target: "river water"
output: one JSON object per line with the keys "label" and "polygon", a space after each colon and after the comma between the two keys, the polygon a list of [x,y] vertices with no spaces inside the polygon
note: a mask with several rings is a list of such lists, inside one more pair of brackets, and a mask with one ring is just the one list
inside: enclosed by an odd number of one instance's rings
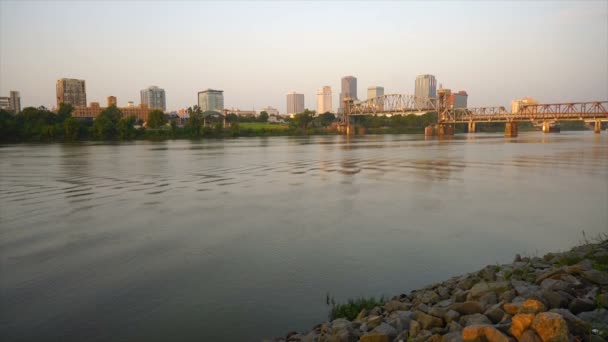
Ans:
{"label": "river water", "polygon": [[532,256],[568,248],[583,240],[583,230],[588,238],[608,232],[608,135],[589,132],[566,132],[548,135],[530,131],[510,140],[499,134],[457,135],[453,140],[428,140],[418,135],[406,135],[247,138],[224,140],[26,145],[0,145],[0,334],[2,341],[254,341],[312,327],[327,318],[326,293],[343,302],[349,297],[398,294],[491,264],[510,262],[515,253]]}

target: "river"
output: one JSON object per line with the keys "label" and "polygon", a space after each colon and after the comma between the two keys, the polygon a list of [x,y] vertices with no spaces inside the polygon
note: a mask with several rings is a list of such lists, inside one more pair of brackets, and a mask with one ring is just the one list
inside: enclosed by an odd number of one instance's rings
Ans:
{"label": "river", "polygon": [[108,143],[0,145],[0,333],[5,341],[253,341],[308,329],[327,318],[326,294],[340,301],[359,296],[400,294],[490,264],[511,262],[515,253],[532,256],[569,248],[583,240],[608,231],[608,135],[588,132],[524,133],[510,140],[499,134],[457,135],[453,140],[427,140],[421,135],[394,135],[245,138],[220,140]]}

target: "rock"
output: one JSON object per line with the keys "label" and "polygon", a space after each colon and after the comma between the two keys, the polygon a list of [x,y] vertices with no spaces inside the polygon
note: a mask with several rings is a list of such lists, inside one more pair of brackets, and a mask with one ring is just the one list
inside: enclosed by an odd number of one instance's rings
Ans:
{"label": "rock", "polygon": [[591,329],[591,324],[583,320],[576,316],[567,309],[553,309],[549,312],[554,312],[560,314],[565,320],[568,326],[569,331],[573,334],[579,336],[583,336],[588,334]]}
{"label": "rock", "polygon": [[540,288],[540,287],[536,285],[528,283],[528,282],[516,280],[512,280],[511,282],[514,289],[518,296],[526,297],[541,289]]}
{"label": "rock", "polygon": [[460,303],[456,303],[451,306],[450,309],[464,315],[468,315],[476,313],[482,313],[484,312],[484,308],[479,302],[475,301],[465,301],[467,302]]}
{"label": "rock", "polygon": [[568,266],[564,268],[565,271],[570,274],[580,274],[593,268],[593,265],[591,261],[592,260],[586,259],[574,265]]}
{"label": "rock", "polygon": [[443,320],[440,318],[426,314],[420,311],[418,311],[414,314],[416,314],[416,319],[420,324],[422,328],[422,329],[427,330],[434,327],[442,327],[443,325]]}
{"label": "rock", "polygon": [[552,279],[559,279],[555,277],[567,273],[561,267],[560,269],[552,270],[544,272],[537,276],[535,283],[537,284],[541,284],[543,280],[551,278]]}
{"label": "rock", "polygon": [[453,331],[455,332],[450,332],[444,335],[443,336],[441,342],[462,342],[462,335],[460,331]]}
{"label": "rock", "polygon": [[367,329],[373,329],[378,326],[379,326],[382,321],[383,316],[369,316],[367,319],[366,323],[367,325]]}
{"label": "rock", "polygon": [[447,310],[444,309],[436,306],[434,307],[433,307],[428,311],[428,315],[429,314],[436,317],[444,317],[447,311]]}
{"label": "rock", "polygon": [[409,333],[411,337],[415,337],[419,334],[422,329],[420,324],[419,322],[415,320],[411,320],[409,329]]}
{"label": "rock", "polygon": [[545,312],[537,314],[531,326],[532,328],[541,339],[544,342],[568,342],[568,330],[567,323],[561,315],[553,312]]}
{"label": "rock", "polygon": [[592,270],[585,271],[581,273],[582,278],[583,278],[593,283],[600,285],[608,285],[608,272],[602,272],[594,269],[590,269]]}
{"label": "rock", "polygon": [[462,334],[462,340],[465,342],[480,342],[484,341],[491,342],[510,342],[509,338],[495,328],[489,325],[473,325],[464,328]]}
{"label": "rock", "polygon": [[479,280],[473,277],[467,277],[458,282],[457,287],[461,289],[462,290],[466,290],[464,291],[471,289],[477,282]]}
{"label": "rock", "polygon": [[482,314],[476,313],[477,314],[466,315],[461,317],[459,321],[459,324],[466,327],[467,326],[473,325],[488,324],[492,324],[492,323],[486,316]]}
{"label": "rock", "polygon": [[538,300],[534,299],[526,299],[528,300],[524,301],[519,309],[518,313],[530,313],[535,314],[541,312],[543,312],[547,310],[544,304]]}
{"label": "rock", "polygon": [[426,330],[422,330],[416,337],[412,339],[412,342],[426,342],[432,335],[432,333],[430,331]]}
{"label": "rock", "polygon": [[396,312],[392,312],[389,316],[389,320],[393,320],[397,322],[400,326],[401,324],[402,329],[397,329],[398,328],[394,325],[396,329],[401,330],[409,328],[413,313],[409,311],[394,311]]}
{"label": "rock", "polygon": [[495,324],[501,321],[501,320],[505,314],[505,312],[500,308],[501,304],[496,304],[484,312],[484,315],[490,319]]}
{"label": "rock", "polygon": [[456,311],[452,310],[448,310],[443,317],[447,324],[448,323],[449,323],[456,320],[460,317],[460,314]]}
{"label": "rock", "polygon": [[597,301],[600,306],[606,308],[608,308],[608,293],[606,293],[598,295]]}
{"label": "rock", "polygon": [[367,315],[367,311],[366,309],[362,309],[357,316],[356,315],[355,321],[363,321],[364,319]]}
{"label": "rock", "polygon": [[441,342],[442,338],[441,334],[434,334],[425,342]]}
{"label": "rock", "polygon": [[582,283],[575,277],[569,274],[564,273],[560,275],[559,278],[560,279],[570,284],[572,287],[577,288],[582,286]]}
{"label": "rock", "polygon": [[462,330],[463,329],[462,326],[455,321],[453,321],[449,323],[447,327],[449,332],[458,332]]}
{"label": "rock", "polygon": [[607,341],[600,336],[596,335],[591,335],[590,340],[590,342],[605,342]]}
{"label": "rock", "polygon": [[552,309],[555,308],[564,308],[568,306],[568,300],[566,296],[563,296],[561,290],[560,292],[548,290],[542,290],[541,295],[545,300],[548,303],[548,307]]}
{"label": "rock", "polygon": [[407,342],[409,337],[409,332],[406,330],[397,335],[397,337],[393,340],[396,342]]}
{"label": "rock", "polygon": [[434,291],[425,291],[420,298],[419,297],[421,303],[428,304],[433,304],[437,303],[440,299],[439,295]]}
{"label": "rock", "polygon": [[582,312],[592,311],[596,309],[596,304],[588,300],[577,298],[575,298],[570,304],[568,308],[570,312],[574,314],[578,314]]}
{"label": "rock", "polygon": [[427,313],[431,310],[430,309],[426,304],[419,304],[416,308],[416,309],[425,313]]}
{"label": "rock", "polygon": [[498,282],[481,282],[476,284],[470,289],[470,293],[473,298],[478,298],[485,294],[490,292],[501,293],[508,290],[510,286],[509,282],[505,281]]}
{"label": "rock", "polygon": [[411,305],[402,302],[398,300],[392,300],[390,301],[384,305],[384,309],[388,312],[399,311],[405,311],[409,309]]}
{"label": "rock", "polygon": [[552,279],[544,279],[540,284],[541,289],[545,290],[556,291],[567,291],[567,292],[571,290],[571,286],[572,285],[567,282],[562,280]]}
{"label": "rock", "polygon": [[440,297],[441,300],[445,300],[449,298],[450,298],[450,292],[448,288],[442,286],[438,288],[437,292]]}
{"label": "rock", "polygon": [[383,310],[381,307],[376,306],[369,312],[368,316],[377,316],[382,314]]}
{"label": "rock", "polygon": [[390,325],[386,323],[382,323],[371,332],[373,333],[379,333],[388,336],[390,340],[394,339],[397,335],[398,334],[397,330]]}
{"label": "rock", "polygon": [[518,342],[543,342],[537,334],[532,330],[526,330],[521,336]]}
{"label": "rock", "polygon": [[497,303],[498,302],[498,298],[496,294],[497,293],[491,292],[481,296],[479,299],[479,303],[485,308],[489,306],[489,305],[493,305]]}
{"label": "rock", "polygon": [[452,300],[456,303],[467,301],[466,300],[468,294],[468,291],[464,291],[460,289],[456,289],[452,295]]}
{"label": "rock", "polygon": [[519,340],[522,335],[527,328],[530,327],[535,318],[535,314],[531,313],[521,313],[523,314],[518,314],[512,317],[512,324],[509,333],[515,337]]}
{"label": "rock", "polygon": [[359,326],[359,330],[362,332],[367,332],[369,329],[367,325],[367,323],[363,322],[365,323],[363,323]]}
{"label": "rock", "polygon": [[514,289],[511,289],[511,290],[503,292],[503,293],[499,295],[499,301],[506,302],[512,302],[516,297],[516,293]]}
{"label": "rock", "polygon": [[371,333],[364,334],[360,339],[359,341],[362,342],[390,342],[390,341],[389,337],[380,333],[375,332],[371,332]]}
{"label": "rock", "polygon": [[518,313],[521,306],[521,303],[505,303],[503,306],[503,310],[507,313],[511,315],[514,315]]}

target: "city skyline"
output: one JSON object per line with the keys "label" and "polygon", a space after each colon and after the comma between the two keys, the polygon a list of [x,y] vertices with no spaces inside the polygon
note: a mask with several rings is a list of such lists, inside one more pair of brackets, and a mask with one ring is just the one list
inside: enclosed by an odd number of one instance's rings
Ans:
{"label": "city skyline", "polygon": [[[21,94],[21,107],[44,105],[51,108],[55,105],[53,84],[58,78],[86,79],[87,102],[102,102],[110,94],[124,101],[138,102],[140,89],[149,84],[158,84],[167,91],[167,110],[171,111],[197,104],[197,90],[208,88],[225,90],[227,106],[256,109],[271,105],[285,113],[284,94],[294,88],[306,95],[305,108],[316,109],[315,90],[324,85],[340,90],[340,79],[345,75],[354,75],[362,89],[378,84],[384,85],[385,93],[414,93],[414,78],[421,74],[433,74],[445,88],[466,89],[470,96],[468,106],[507,105],[514,99],[531,96],[541,102],[598,100],[604,98],[608,92],[608,43],[608,2],[466,3],[350,3],[348,20],[360,23],[353,29],[340,28],[334,19],[342,16],[344,3],[243,3],[236,6],[210,2],[171,6],[164,2],[114,4],[63,2],[42,3],[2,2],[0,6],[0,93],[18,90]],[[277,47],[287,36],[301,41],[304,48],[317,43],[326,51],[322,64]],[[363,43],[371,34],[380,46],[389,46],[398,41],[407,41],[406,48],[385,54],[362,52]],[[180,23],[210,9],[235,19],[229,27],[214,18],[186,27]],[[201,38],[220,47],[221,53],[213,53],[193,46]],[[165,45],[151,44],[150,38],[139,39],[142,33],[154,28]],[[271,19],[285,30],[276,30],[261,24]],[[238,52],[245,48],[255,48],[256,54],[245,56]],[[384,18],[376,22],[367,20],[371,12]],[[467,22],[467,18],[478,18],[475,25],[453,25]],[[332,97],[335,111],[339,105],[337,90]],[[74,22],[69,25],[61,20],[65,16],[74,17]],[[291,22],[308,22],[314,24],[312,29]],[[71,34],[73,25],[83,26],[81,31]],[[396,20],[406,14],[409,19],[403,23]],[[317,32],[328,32],[319,42]],[[322,15],[315,17],[320,5],[324,8]],[[252,25],[257,28],[250,32],[245,28]],[[130,51],[126,59],[120,51]],[[113,16],[100,15],[111,10]],[[129,14],[142,13],[136,19]],[[422,30],[430,21],[434,24]]]}

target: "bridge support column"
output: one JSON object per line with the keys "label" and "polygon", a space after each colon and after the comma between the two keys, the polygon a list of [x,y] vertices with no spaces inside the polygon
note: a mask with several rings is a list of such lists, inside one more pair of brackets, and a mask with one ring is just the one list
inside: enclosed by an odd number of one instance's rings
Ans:
{"label": "bridge support column", "polygon": [[596,120],[595,122],[594,129],[594,133],[599,134],[600,134],[601,130],[601,122],[600,120]]}
{"label": "bridge support column", "polygon": [[435,129],[436,128],[430,125],[425,128],[425,136],[427,137],[431,137],[436,135]]}
{"label": "bridge support column", "polygon": [[438,124],[437,126],[437,130],[436,132],[437,136],[441,137],[446,136],[453,136],[454,134],[454,127],[446,124]]}
{"label": "bridge support column", "polygon": [[505,137],[517,137],[518,133],[517,127],[517,123],[515,122],[506,122],[505,125]]}
{"label": "bridge support column", "polygon": [[542,128],[542,132],[545,133],[550,133],[550,122],[546,120],[544,122],[543,120]]}
{"label": "bridge support column", "polygon": [[475,133],[476,131],[476,122],[471,121],[471,122],[468,123],[468,133]]}

